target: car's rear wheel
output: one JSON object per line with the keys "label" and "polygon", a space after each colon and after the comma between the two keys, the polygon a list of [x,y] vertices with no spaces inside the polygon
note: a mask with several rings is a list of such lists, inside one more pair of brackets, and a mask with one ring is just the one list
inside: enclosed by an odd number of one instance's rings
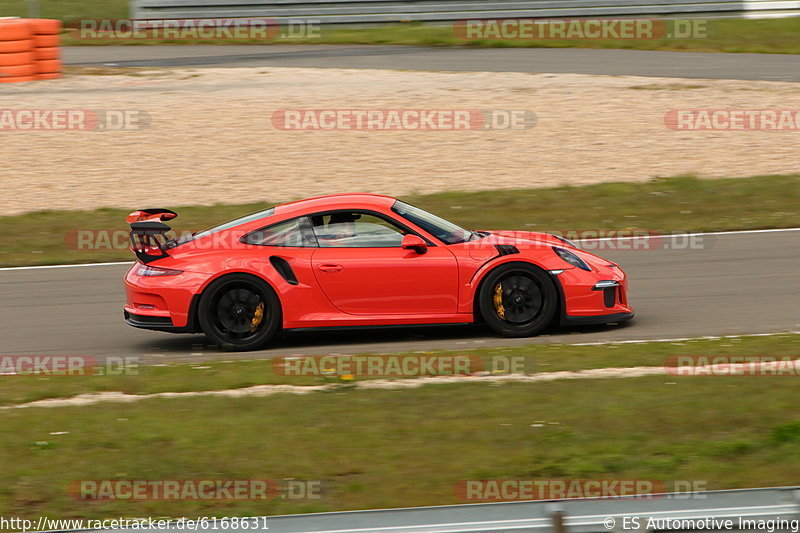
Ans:
{"label": "car's rear wheel", "polygon": [[524,337],[536,335],[551,323],[558,309],[558,294],[552,281],[544,271],[532,265],[516,262],[500,266],[489,273],[481,286],[479,297],[479,307],[481,315],[487,324],[499,334],[510,337]]}
{"label": "car's rear wheel", "polygon": [[244,274],[230,274],[215,281],[203,292],[198,309],[200,326],[205,334],[215,343],[225,350],[236,351],[254,350],[265,346],[274,335],[281,323],[281,310],[278,298],[273,289],[265,282],[255,277]]}

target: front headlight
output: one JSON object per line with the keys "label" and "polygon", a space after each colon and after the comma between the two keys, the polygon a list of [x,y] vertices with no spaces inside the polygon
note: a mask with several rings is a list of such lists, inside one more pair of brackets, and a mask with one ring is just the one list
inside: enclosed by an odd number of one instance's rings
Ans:
{"label": "front headlight", "polygon": [[574,248],[578,248],[574,243],[565,238],[558,235],[552,234],[550,234],[551,236],[568,245]]}
{"label": "front headlight", "polygon": [[591,271],[591,268],[579,257],[575,254],[570,251],[563,248],[557,247],[552,247],[553,251],[562,259],[573,266],[582,269],[586,271]]}

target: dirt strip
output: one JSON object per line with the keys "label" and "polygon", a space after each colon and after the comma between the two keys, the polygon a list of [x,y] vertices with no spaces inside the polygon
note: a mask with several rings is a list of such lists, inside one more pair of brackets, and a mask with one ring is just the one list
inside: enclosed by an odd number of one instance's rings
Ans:
{"label": "dirt strip", "polygon": [[[118,124],[94,130],[7,129],[0,118],[0,179],[5,191],[0,202],[3,215],[43,209],[84,209],[106,206],[125,208],[283,200],[333,192],[362,191],[400,195],[416,192],[524,188],[612,181],[638,181],[689,173],[711,178],[800,172],[800,159],[796,155],[800,131],[675,131],[665,126],[665,114],[674,109],[800,109],[800,86],[794,83],[511,73],[458,73],[328,69],[238,68],[149,70],[93,69],[52,81],[27,84],[6,84],[0,91],[0,110],[90,110],[101,122],[117,111],[132,111],[134,119],[121,130],[113,130]],[[273,114],[283,110],[516,110],[533,112],[536,122],[519,129],[380,131],[286,131],[275,127]]]}
{"label": "dirt strip", "polygon": [[[574,371],[563,371],[532,374],[479,375],[461,376],[437,376],[402,379],[381,379],[350,382],[349,386],[360,389],[408,389],[431,385],[462,383],[481,384],[524,383],[531,384],[563,380],[584,379],[615,379],[665,375],[677,377],[714,376],[731,376],[796,374],[800,367],[800,359],[791,361],[701,365],[673,367],[668,369],[662,366],[615,367]],[[309,386],[275,385],[261,385],[235,389],[186,392],[168,392],[140,395],[110,392],[83,394],[68,398],[54,398],[0,407],[0,411],[33,407],[76,407],[104,403],[127,403],[150,399],[163,398],[171,399],[210,396],[235,398],[248,397],[262,397],[278,394],[306,394],[340,388],[342,384]]]}

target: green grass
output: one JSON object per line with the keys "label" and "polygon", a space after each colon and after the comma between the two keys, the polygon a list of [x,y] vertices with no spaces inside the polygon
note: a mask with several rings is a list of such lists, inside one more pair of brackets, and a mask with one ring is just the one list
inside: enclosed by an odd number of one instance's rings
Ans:
{"label": "green grass", "polygon": [[[676,479],[693,481],[708,489],[794,484],[800,472],[800,419],[796,416],[796,377],[664,377],[658,377],[520,384],[455,383],[398,391],[340,387],[328,392],[248,398],[149,399],[134,403],[0,411],[0,424],[4,431],[0,454],[9,459],[0,470],[0,516],[78,518],[105,518],[115,516],[242,516],[463,503],[454,493],[454,484],[466,479],[638,479],[662,481],[668,490]],[[131,394],[215,390],[271,383],[318,384],[317,378],[289,378],[273,374],[269,361],[214,362],[139,368],[138,375],[73,378],[0,377],[0,406],[90,392],[121,391]],[[800,335],[784,335],[592,346],[540,345],[430,353],[481,356],[524,357],[531,372],[636,366],[662,366],[667,357],[679,355],[766,355],[800,358]],[[108,479],[146,480],[197,479],[292,479],[322,482],[321,500],[250,502],[77,501],[67,493],[71,481]]]}
{"label": "green grass", "polygon": [[[294,38],[284,37],[271,40],[266,44],[337,44],[443,46],[464,46],[482,48],[615,48],[635,50],[654,50],[688,52],[709,52],[798,54],[800,50],[797,34],[800,30],[800,17],[786,19],[748,20],[727,19],[709,22],[714,29],[707,37],[690,39],[616,40],[565,39],[549,40],[522,40],[494,39],[468,40],[457,37],[452,26],[432,26],[415,23],[382,26],[374,28],[323,28],[318,37]],[[121,44],[139,45],[158,44],[265,44],[264,39],[192,39],[188,40],[142,39],[117,40],[93,39],[80,39],[75,34],[65,36],[65,45],[98,45]]]}
{"label": "green grass", "polygon": [[[344,44],[389,44],[431,46],[599,48],[611,48],[655,50],[771,53],[800,53],[800,41],[796,38],[800,30],[800,18],[758,20],[726,19],[709,21],[709,37],[692,39],[616,40],[466,40],[456,37],[452,25],[434,26],[417,23],[407,23],[368,28],[322,28],[321,37],[299,39],[274,39],[271,43]],[[80,20],[97,19],[127,19],[129,0],[38,0],[41,17],[59,19],[73,27],[80,27]],[[90,41],[65,36],[66,45],[109,44],[265,44],[261,39],[241,40],[100,40]],[[0,16],[28,16],[27,0],[0,0]]]}
{"label": "green grass", "polygon": [[[233,389],[270,384],[317,385],[343,382],[335,378],[284,376],[274,371],[270,360],[215,361],[192,364],[175,363],[159,366],[140,366],[131,374],[76,377],[54,377],[10,376],[0,377],[0,405],[12,405],[52,398],[66,398],[80,394],[113,391],[142,395],[163,392],[184,392]],[[452,351],[427,352],[437,356],[460,355],[481,357],[485,371],[501,367],[492,365],[492,357],[507,358],[500,361],[519,361],[527,373],[566,371],[615,367],[653,366],[661,367],[670,356],[711,356],[722,355],[751,356],[766,355],[800,358],[800,334],[782,334],[763,337],[743,337],[720,339],[702,339],[671,343],[655,342],[636,344],[610,344],[598,346],[584,346],[532,344],[521,346]],[[356,377],[355,381],[369,378]]]}
{"label": "green grass", "polygon": [[[125,19],[129,17],[129,0],[37,0],[39,8],[39,14],[41,18],[47,18],[58,19],[67,23],[73,23],[77,21],[89,19]],[[29,17],[28,0],[0,0],[0,16],[8,16]]]}
{"label": "green grass", "polygon": [[417,23],[412,23],[374,28],[328,30],[322,32],[322,39],[280,40],[276,42],[302,42],[307,43],[320,42],[334,44],[396,44],[426,46],[516,47],[551,48],[594,48],[679,51],[777,53],[800,54],[800,42],[797,38],[800,27],[800,18],[759,20],[727,19],[709,21],[709,34],[706,38],[686,39],[619,40],[505,40],[501,39],[467,40],[456,37],[452,26],[430,26]]}
{"label": "green grass", "polygon": [[[800,226],[800,213],[797,200],[800,196],[800,175],[796,175],[709,180],[686,177],[658,179],[645,183],[607,183],[587,186],[474,192],[450,192],[428,195],[410,195],[404,199],[469,228],[476,229],[508,229],[546,231],[638,229],[662,232],[710,231],[773,228]],[[126,247],[125,214],[141,206],[132,205],[129,209],[104,208],[91,211],[47,211],[0,217],[0,266],[13,266],[129,260],[133,257]],[[240,205],[192,206],[162,206],[176,209],[180,216],[172,225],[176,232],[195,231],[261,209],[271,203],[266,201]],[[117,231],[118,244],[94,238],[78,249],[77,232],[103,230],[106,237]]]}
{"label": "green grass", "polygon": [[585,48],[704,52],[751,53],[772,53],[795,54],[800,53],[800,44],[796,38],[800,28],[800,18],[787,19],[749,20],[729,20],[713,21],[717,28],[715,33],[707,38],[685,39],[623,40],[511,40],[496,39],[468,40],[457,37],[451,26],[434,26],[412,23],[371,28],[333,29],[323,28],[319,37],[295,38],[280,38],[266,42],[262,39],[211,39],[167,40],[163,39],[95,40],[80,39],[73,35],[65,35],[65,45],[116,45],[191,44],[325,44],[451,46],[463,46],[479,48]]}
{"label": "green grass", "polygon": [[452,26],[435,26],[413,23],[367,28],[322,28],[319,36],[302,38],[281,37],[266,41],[262,39],[127,39],[80,39],[76,33],[65,35],[64,45],[139,45],[170,44],[341,44],[374,45],[459,46],[482,48],[510,47],[547,48],[596,48],[698,52],[757,53],[774,53],[795,54],[800,53],[800,43],[797,38],[800,27],[800,18],[753,20],[727,19],[709,22],[714,29],[707,37],[689,39],[616,40],[559,39],[553,40],[464,39],[457,37]]}
{"label": "green grass", "polygon": [[[620,380],[590,380],[498,385],[456,384],[401,391],[348,389],[334,394],[280,395],[265,398],[150,400],[127,405],[105,404],[76,408],[32,409],[0,412],[4,436],[0,443],[0,453],[6,459],[0,474],[0,516],[59,517],[266,515],[302,512],[462,503],[452,491],[457,481],[473,479],[630,479],[660,480],[670,487],[673,480],[691,480],[713,489],[795,484],[800,474],[800,426],[797,411],[797,384],[793,378],[725,378],[685,379],[652,377]],[[281,479],[321,480],[324,496],[317,501],[225,502],[141,502],[133,501],[79,502],[66,495],[69,482],[85,479]]]}

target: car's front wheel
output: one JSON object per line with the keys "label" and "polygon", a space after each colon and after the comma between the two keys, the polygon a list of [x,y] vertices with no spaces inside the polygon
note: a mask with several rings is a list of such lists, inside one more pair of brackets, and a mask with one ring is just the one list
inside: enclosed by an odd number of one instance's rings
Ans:
{"label": "car's front wheel", "polygon": [[558,294],[553,282],[544,271],[532,265],[516,262],[502,265],[489,273],[481,286],[479,297],[479,307],[481,315],[486,322],[495,332],[508,337],[524,337],[536,335],[551,323],[558,309]]}
{"label": "car's front wheel", "polygon": [[281,322],[281,310],[278,298],[273,289],[264,281],[246,274],[231,274],[212,282],[203,293],[198,308],[200,326],[209,339],[225,350],[236,351],[254,350],[265,346],[277,331]]}

